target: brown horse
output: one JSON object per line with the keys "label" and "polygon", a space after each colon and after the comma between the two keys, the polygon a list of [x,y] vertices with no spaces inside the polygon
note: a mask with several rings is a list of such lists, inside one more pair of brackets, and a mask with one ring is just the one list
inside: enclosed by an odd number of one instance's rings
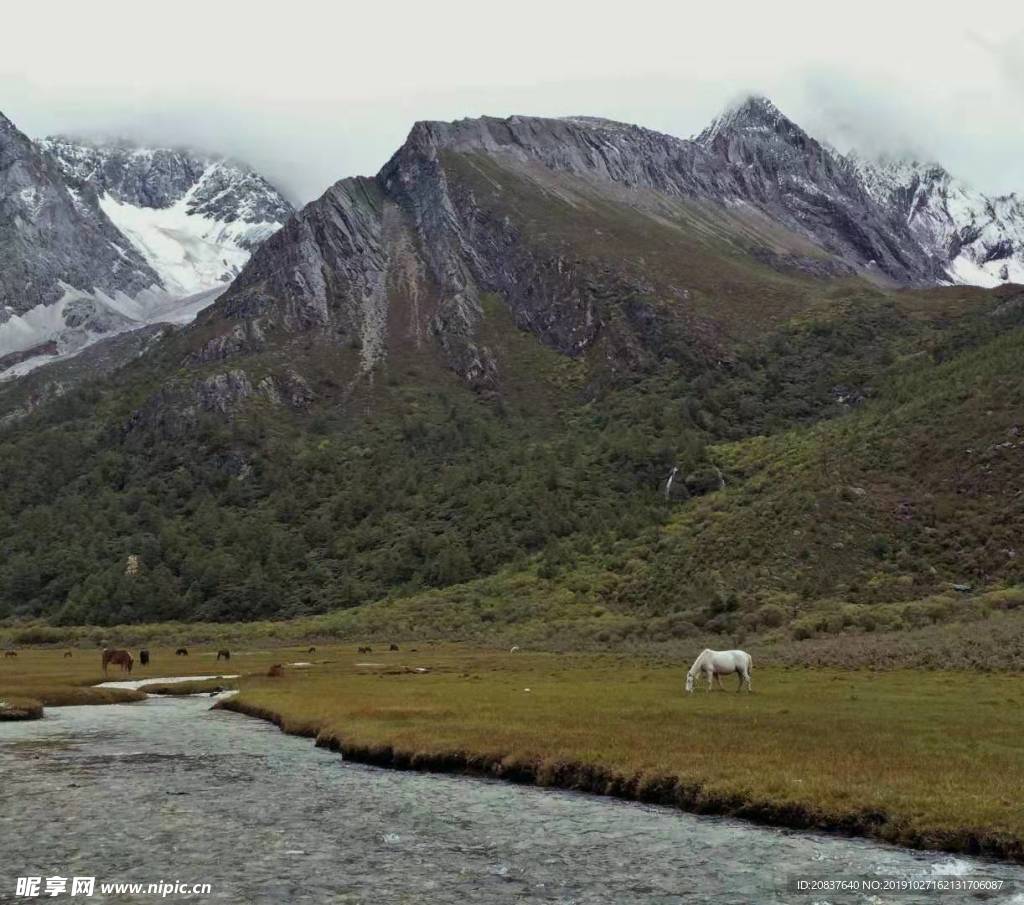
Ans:
{"label": "brown horse", "polygon": [[284,673],[283,664],[275,664],[270,667],[267,673],[268,677],[282,677]]}
{"label": "brown horse", "polygon": [[188,656],[189,654],[187,648],[181,647],[175,651],[176,656]]}
{"label": "brown horse", "polygon": [[64,658],[71,658],[74,656],[73,655],[71,651],[67,651],[63,654]]}
{"label": "brown horse", "polygon": [[105,675],[107,671],[108,664],[113,664],[120,665],[122,670],[130,673],[132,671],[134,660],[132,656],[127,650],[121,649],[108,649],[103,651],[102,658],[102,667]]}
{"label": "brown horse", "polygon": [[150,660],[150,654],[148,649],[141,649],[139,653],[139,657],[140,665],[145,666],[149,664]]}
{"label": "brown horse", "polygon": [[17,657],[17,652],[14,650],[6,650],[4,653],[4,657],[7,658]]}
{"label": "brown horse", "polygon": [[220,649],[217,653],[216,660],[218,661],[222,659],[230,660],[231,656],[230,651],[226,649]]}

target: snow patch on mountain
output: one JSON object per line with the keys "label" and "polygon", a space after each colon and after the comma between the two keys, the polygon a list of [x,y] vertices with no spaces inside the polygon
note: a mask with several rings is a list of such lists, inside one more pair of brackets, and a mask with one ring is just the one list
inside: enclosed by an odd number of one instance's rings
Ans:
{"label": "snow patch on mountain", "polygon": [[191,322],[202,309],[213,303],[226,287],[222,285],[183,297],[170,294],[160,289],[149,289],[131,297],[121,292],[109,294],[99,290],[87,292],[62,283],[64,294],[54,305],[39,305],[20,315],[9,313],[7,319],[0,318],[0,381],[23,375],[44,364],[72,356],[101,339],[157,323],[183,325]]}
{"label": "snow patch on mountain", "polygon": [[[27,230],[52,219],[53,196],[63,203],[69,224],[77,217],[96,227],[100,242],[77,268],[54,281],[49,296],[35,306],[0,304],[0,379],[18,376],[43,363],[74,354],[103,337],[155,323],[187,323],[216,298],[245,265],[254,250],[290,216],[293,207],[262,176],[241,163],[188,150],[138,147],[125,142],[103,143],[56,137],[34,143],[17,133],[22,155],[37,160],[40,178],[13,183],[14,224],[25,223]],[[122,271],[137,274],[126,293],[108,276]],[[65,232],[72,237],[80,231],[70,226]],[[51,192],[44,175],[55,185]]]}
{"label": "snow patch on mountain", "polygon": [[126,236],[160,277],[167,291],[176,295],[188,295],[227,282],[234,278],[248,260],[251,253],[246,245],[258,244],[256,236],[267,237],[280,227],[279,223],[249,224],[238,222],[228,223],[190,212],[188,195],[168,208],[139,207],[120,202],[108,194],[99,199],[100,207],[117,228]]}
{"label": "snow patch on mountain", "polygon": [[865,160],[850,154],[850,160],[868,191],[879,203],[891,207],[907,223],[918,242],[929,252],[945,262],[950,282],[990,287],[1009,282],[1024,283],[1024,202],[1015,194],[990,197],[954,177],[938,164],[906,159]]}
{"label": "snow patch on mountain", "polygon": [[40,143],[58,162],[69,180],[88,183],[97,193],[102,210],[159,276],[165,290],[174,295],[189,295],[232,280],[248,260],[252,250],[280,227],[293,208],[263,177],[243,164],[185,149],[139,147],[123,142],[106,143],[51,137]]}

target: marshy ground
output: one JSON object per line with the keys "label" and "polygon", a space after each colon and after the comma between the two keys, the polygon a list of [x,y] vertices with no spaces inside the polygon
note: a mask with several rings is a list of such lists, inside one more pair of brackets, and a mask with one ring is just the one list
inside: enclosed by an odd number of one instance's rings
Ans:
{"label": "marshy ground", "polygon": [[[233,650],[230,663],[216,662],[214,649],[192,649],[188,658],[174,656],[173,648],[152,648],[152,665],[134,670],[131,678],[239,673],[239,678],[169,686],[159,691],[186,693],[227,686],[241,690],[226,706],[276,721],[285,731],[316,737],[319,744],[341,750],[349,759],[400,767],[475,772],[544,785],[575,788],[788,825],[840,829],[904,844],[1024,858],[1024,675],[953,672],[842,670],[754,666],[754,694],[728,692],[682,694],[683,677],[688,664],[651,656],[490,651],[449,644],[421,644],[360,654],[353,645]],[[87,687],[103,680],[98,651],[20,650],[18,658],[0,662],[0,698],[33,699],[49,705],[131,700],[138,692]],[[282,678],[265,675],[273,663],[285,664]],[[128,678],[114,669],[107,679]]]}

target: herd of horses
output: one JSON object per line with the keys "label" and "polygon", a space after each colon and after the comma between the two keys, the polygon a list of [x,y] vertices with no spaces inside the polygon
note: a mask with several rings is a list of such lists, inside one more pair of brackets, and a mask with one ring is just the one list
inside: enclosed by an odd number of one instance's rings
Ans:
{"label": "herd of horses", "polygon": [[[691,694],[700,679],[705,679],[709,693],[716,683],[722,689],[721,677],[725,675],[738,675],[737,692],[745,687],[748,692],[752,691],[751,677],[752,669],[752,658],[747,652],[740,650],[718,651],[704,648],[687,673],[685,681],[685,691]],[[103,649],[102,654],[102,669],[106,676],[109,665],[120,666],[122,671],[131,673],[135,662],[131,653],[125,649]],[[142,648],[139,652],[139,663],[144,666],[150,664],[150,651]],[[231,659],[230,650],[219,649],[216,656],[217,661]],[[270,677],[283,675],[283,667],[276,663],[269,672]],[[188,648],[181,647],[175,650],[176,656],[189,656]],[[372,653],[372,647],[361,646],[357,648],[359,654]],[[17,657],[17,651],[10,649],[4,651],[4,658]],[[391,643],[389,651],[399,651],[398,644]],[[307,653],[315,653],[316,647],[310,647]],[[66,651],[64,657],[72,657],[72,652]],[[513,647],[512,651],[517,651],[519,647]]]}
{"label": "herd of horses", "polygon": [[[121,667],[122,672],[132,672],[135,660],[130,651],[123,649],[103,649],[102,654],[102,666],[104,674],[107,674],[108,667],[112,665]],[[139,649],[139,664],[145,666],[150,663],[151,657],[148,649]],[[219,649],[215,660],[231,660],[231,654],[228,649]],[[175,650],[176,656],[188,656],[189,652],[187,648],[182,647]],[[71,651],[65,653],[64,657],[71,657]]]}

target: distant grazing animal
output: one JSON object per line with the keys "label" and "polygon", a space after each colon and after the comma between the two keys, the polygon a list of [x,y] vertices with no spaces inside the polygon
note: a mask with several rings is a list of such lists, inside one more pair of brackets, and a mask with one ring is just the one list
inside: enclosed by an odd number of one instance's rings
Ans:
{"label": "distant grazing animal", "polygon": [[268,677],[282,677],[284,673],[283,664],[275,664],[270,667],[267,673]]}
{"label": "distant grazing animal", "polygon": [[399,647],[396,643],[391,643],[389,647],[390,652],[391,651],[399,651]]}
{"label": "distant grazing animal", "polygon": [[107,671],[108,664],[120,665],[122,670],[130,673],[132,671],[134,660],[132,656],[127,650],[121,649],[105,649],[102,654],[102,667],[105,675]]}
{"label": "distant grazing animal", "polygon": [[364,654],[367,653],[372,653],[372,647],[366,646],[360,646],[358,649],[358,653]]}
{"label": "distant grazing animal", "polygon": [[64,658],[71,658],[73,655],[71,651],[67,651],[63,654]]}
{"label": "distant grazing animal", "polygon": [[309,648],[307,652],[308,654],[312,654],[316,652],[316,648],[317,647],[313,646]]}
{"label": "distant grazing animal", "polygon": [[716,679],[721,688],[720,676],[736,673],[739,677],[738,692],[746,685],[748,692],[752,691],[751,684],[752,659],[749,654],[741,650],[719,651],[704,649],[697,658],[686,675],[686,691],[689,693],[693,691],[695,680],[700,676],[704,677],[708,684],[708,692],[712,691],[712,684]]}
{"label": "distant grazing animal", "polygon": [[176,656],[188,656],[189,654],[188,649],[183,647],[179,648],[175,651]]}
{"label": "distant grazing animal", "polygon": [[13,650],[6,650],[4,653],[4,657],[7,658],[17,657],[17,652]]}
{"label": "distant grazing animal", "polygon": [[514,646],[509,651],[513,653],[520,651],[520,647],[518,645]]}
{"label": "distant grazing animal", "polygon": [[230,651],[226,649],[220,649],[217,653],[216,660],[218,661],[222,659],[229,660],[231,659]]}
{"label": "distant grazing animal", "polygon": [[139,659],[140,665],[144,666],[149,664],[150,660],[150,654],[148,649],[141,649],[139,653]]}

